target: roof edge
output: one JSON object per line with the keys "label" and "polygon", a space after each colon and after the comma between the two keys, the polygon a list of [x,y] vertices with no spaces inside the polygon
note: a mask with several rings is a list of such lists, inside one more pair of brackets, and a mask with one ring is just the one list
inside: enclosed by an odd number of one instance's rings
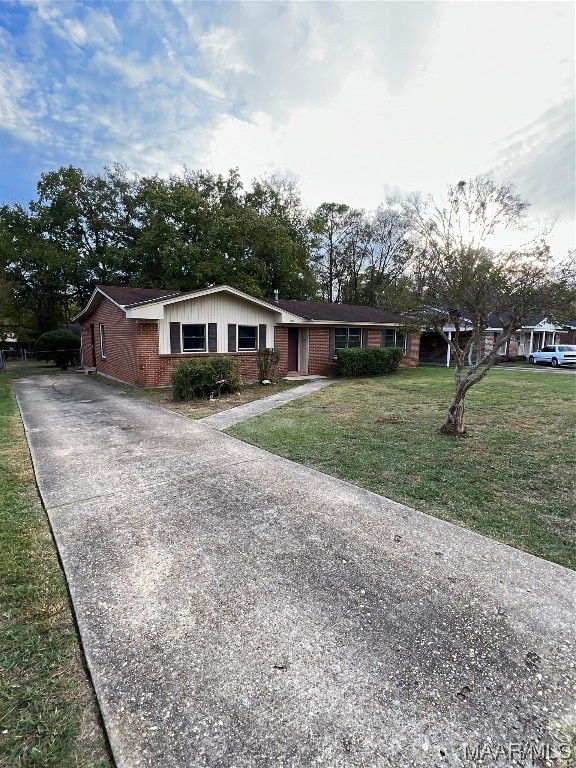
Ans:
{"label": "roof edge", "polygon": [[157,299],[125,305],[124,309],[136,309],[141,306],[156,304],[170,304],[214,294],[222,292],[226,292],[254,304],[274,311],[279,314],[287,314],[299,320],[309,320],[307,318],[285,309],[273,303],[255,297],[231,286],[225,284],[171,295]]}
{"label": "roof edge", "polygon": [[90,314],[93,303],[99,294],[107,299],[120,309],[124,310],[124,306],[119,304],[115,301],[107,294],[105,292],[101,286],[96,286],[85,307],[78,313],[71,318],[72,321],[78,321]]}

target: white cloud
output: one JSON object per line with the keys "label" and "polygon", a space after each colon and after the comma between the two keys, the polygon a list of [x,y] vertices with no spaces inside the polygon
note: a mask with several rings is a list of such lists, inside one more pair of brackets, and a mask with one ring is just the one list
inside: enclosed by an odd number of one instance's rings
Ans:
{"label": "white cloud", "polygon": [[534,203],[535,216],[547,217],[558,208],[566,220],[573,203],[573,106],[574,7],[562,2],[252,2],[197,3],[177,2],[126,2],[103,5],[45,2],[28,4],[28,25],[4,55],[2,72],[14,72],[11,89],[0,73],[0,106],[4,126],[15,133],[23,125],[22,140],[42,142],[42,155],[96,170],[108,161],[122,161],[141,173],[170,173],[185,165],[223,171],[239,165],[244,181],[275,169],[299,177],[306,203],[311,207],[330,199],[373,210],[391,188],[439,192],[446,183],[490,170],[518,184],[520,191]]}
{"label": "white cloud", "polygon": [[91,7],[86,8],[85,25],[89,43],[93,46],[108,46],[121,41],[121,35],[113,19],[108,10],[96,10]]}
{"label": "white cloud", "polygon": [[253,74],[253,70],[248,66],[240,52],[241,35],[228,28],[214,26],[200,38],[198,46],[200,51],[208,56],[213,69],[220,72],[230,71],[234,73],[244,73]]}
{"label": "white cloud", "polygon": [[98,10],[92,7],[86,7],[78,6],[78,10],[82,13],[82,18],[66,15],[66,10],[70,11],[70,7],[61,3],[54,3],[47,0],[33,3],[36,10],[36,18],[48,27],[55,35],[72,46],[83,47],[87,46],[94,47],[111,44],[119,41],[121,37],[110,12],[106,9]]}
{"label": "white cloud", "polygon": [[515,183],[529,200],[533,200],[537,211],[542,215],[552,216],[558,210],[564,211],[569,221],[574,219],[576,202],[574,185],[576,168],[575,159],[575,100],[573,96],[549,109],[536,120],[503,140],[501,149],[498,154],[498,163],[495,168],[495,174],[501,178],[507,178]]}
{"label": "white cloud", "polygon": [[[560,209],[573,205],[573,105],[560,107],[567,93],[573,93],[570,64],[574,59],[573,10],[564,3],[443,3],[421,20],[420,4],[404,3],[415,22],[414,29],[398,35],[406,21],[396,4],[328,4],[330,8],[306,3],[289,7],[294,14],[292,27],[281,14],[269,19],[264,32],[276,43],[283,66],[271,67],[275,52],[256,45],[257,31],[248,39],[235,38],[253,51],[250,68],[262,76],[232,78],[235,101],[244,105],[237,116],[222,115],[206,155],[207,165],[221,170],[238,164],[243,176],[252,177],[272,168],[286,168],[298,175],[308,203],[314,206],[325,200],[343,201],[359,207],[374,208],[384,196],[388,185],[437,193],[448,183],[507,165],[507,180],[517,181],[521,193],[535,203],[535,216],[548,216],[555,202]],[[539,119],[529,144],[527,135],[521,153],[502,145],[502,138]],[[298,60],[304,67],[289,61],[286,50],[296,42],[298,29],[306,40]],[[251,5],[246,15],[272,16],[258,4]],[[563,126],[553,126],[552,114],[560,108]],[[286,30],[281,40],[275,33],[275,21]],[[263,24],[244,24],[259,31]],[[313,61],[329,63],[316,69]],[[265,95],[253,96],[257,87]],[[241,4],[236,16],[245,11]]]}
{"label": "white cloud", "polygon": [[29,142],[46,139],[46,132],[42,130],[40,119],[45,116],[45,109],[42,102],[37,100],[35,104],[29,99],[29,95],[33,89],[33,81],[24,64],[16,58],[13,41],[8,33],[0,27],[0,128],[24,141]]}

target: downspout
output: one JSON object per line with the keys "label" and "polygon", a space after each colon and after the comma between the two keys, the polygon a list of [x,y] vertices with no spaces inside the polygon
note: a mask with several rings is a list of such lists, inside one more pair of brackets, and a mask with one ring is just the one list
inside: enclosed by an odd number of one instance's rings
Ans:
{"label": "downspout", "polygon": [[[447,346],[447,354],[446,367],[450,367],[451,353],[451,348],[449,343]],[[449,340],[452,340],[452,331],[448,331],[448,336]]]}

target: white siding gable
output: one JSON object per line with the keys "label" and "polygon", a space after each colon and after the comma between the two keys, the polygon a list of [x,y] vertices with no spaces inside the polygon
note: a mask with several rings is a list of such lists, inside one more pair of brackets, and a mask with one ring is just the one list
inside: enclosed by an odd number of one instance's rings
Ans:
{"label": "white siding gable", "polygon": [[274,327],[277,314],[273,309],[269,311],[264,308],[223,292],[212,294],[168,304],[164,306],[164,319],[159,321],[159,336],[160,354],[170,354],[170,339],[169,334],[170,322],[178,322],[182,324],[195,324],[206,325],[210,323],[217,323],[217,352],[228,353],[228,324],[256,326],[267,324],[267,345],[272,348],[274,341]]}

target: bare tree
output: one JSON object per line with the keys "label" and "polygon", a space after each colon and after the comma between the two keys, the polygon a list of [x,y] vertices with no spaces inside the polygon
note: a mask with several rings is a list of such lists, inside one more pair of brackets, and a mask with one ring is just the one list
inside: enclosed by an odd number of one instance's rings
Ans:
{"label": "bare tree", "polygon": [[391,202],[385,206],[380,206],[374,214],[367,214],[364,210],[351,208],[343,204],[325,203],[319,207],[311,219],[310,225],[315,237],[315,257],[317,272],[328,301],[377,306],[391,306],[395,301],[400,280],[405,277],[411,247],[407,237],[409,221],[399,205]]}
{"label": "bare tree", "polygon": [[[449,187],[446,201],[438,202],[430,196],[424,199],[415,196],[405,201],[404,209],[411,222],[411,236],[413,247],[412,267],[415,286],[413,313],[422,323],[438,332],[450,348],[455,366],[455,393],[441,432],[462,437],[466,432],[464,421],[464,403],[467,392],[484,377],[499,358],[501,350],[518,330],[537,312],[553,312],[556,307],[558,294],[554,289],[554,268],[547,245],[542,239],[520,250],[496,254],[487,249],[486,244],[498,226],[521,228],[528,204],[520,198],[510,184],[496,185],[491,178],[478,177]],[[492,344],[486,344],[485,332],[488,327],[501,328]],[[455,330],[448,334],[444,329],[449,325]]]}
{"label": "bare tree", "polygon": [[314,254],[314,259],[319,280],[326,300],[331,303],[341,301],[341,291],[344,280],[348,262],[350,258],[357,259],[358,253],[354,251],[353,244],[358,242],[360,231],[359,227],[364,215],[363,211],[355,210],[344,204],[330,203],[322,203],[312,216],[309,225],[315,241]]}
{"label": "bare tree", "polygon": [[370,221],[370,242],[362,276],[362,300],[372,306],[400,308],[407,283],[407,272],[412,250],[409,239],[410,227],[410,220],[395,201],[391,200],[385,205],[380,205]]}

